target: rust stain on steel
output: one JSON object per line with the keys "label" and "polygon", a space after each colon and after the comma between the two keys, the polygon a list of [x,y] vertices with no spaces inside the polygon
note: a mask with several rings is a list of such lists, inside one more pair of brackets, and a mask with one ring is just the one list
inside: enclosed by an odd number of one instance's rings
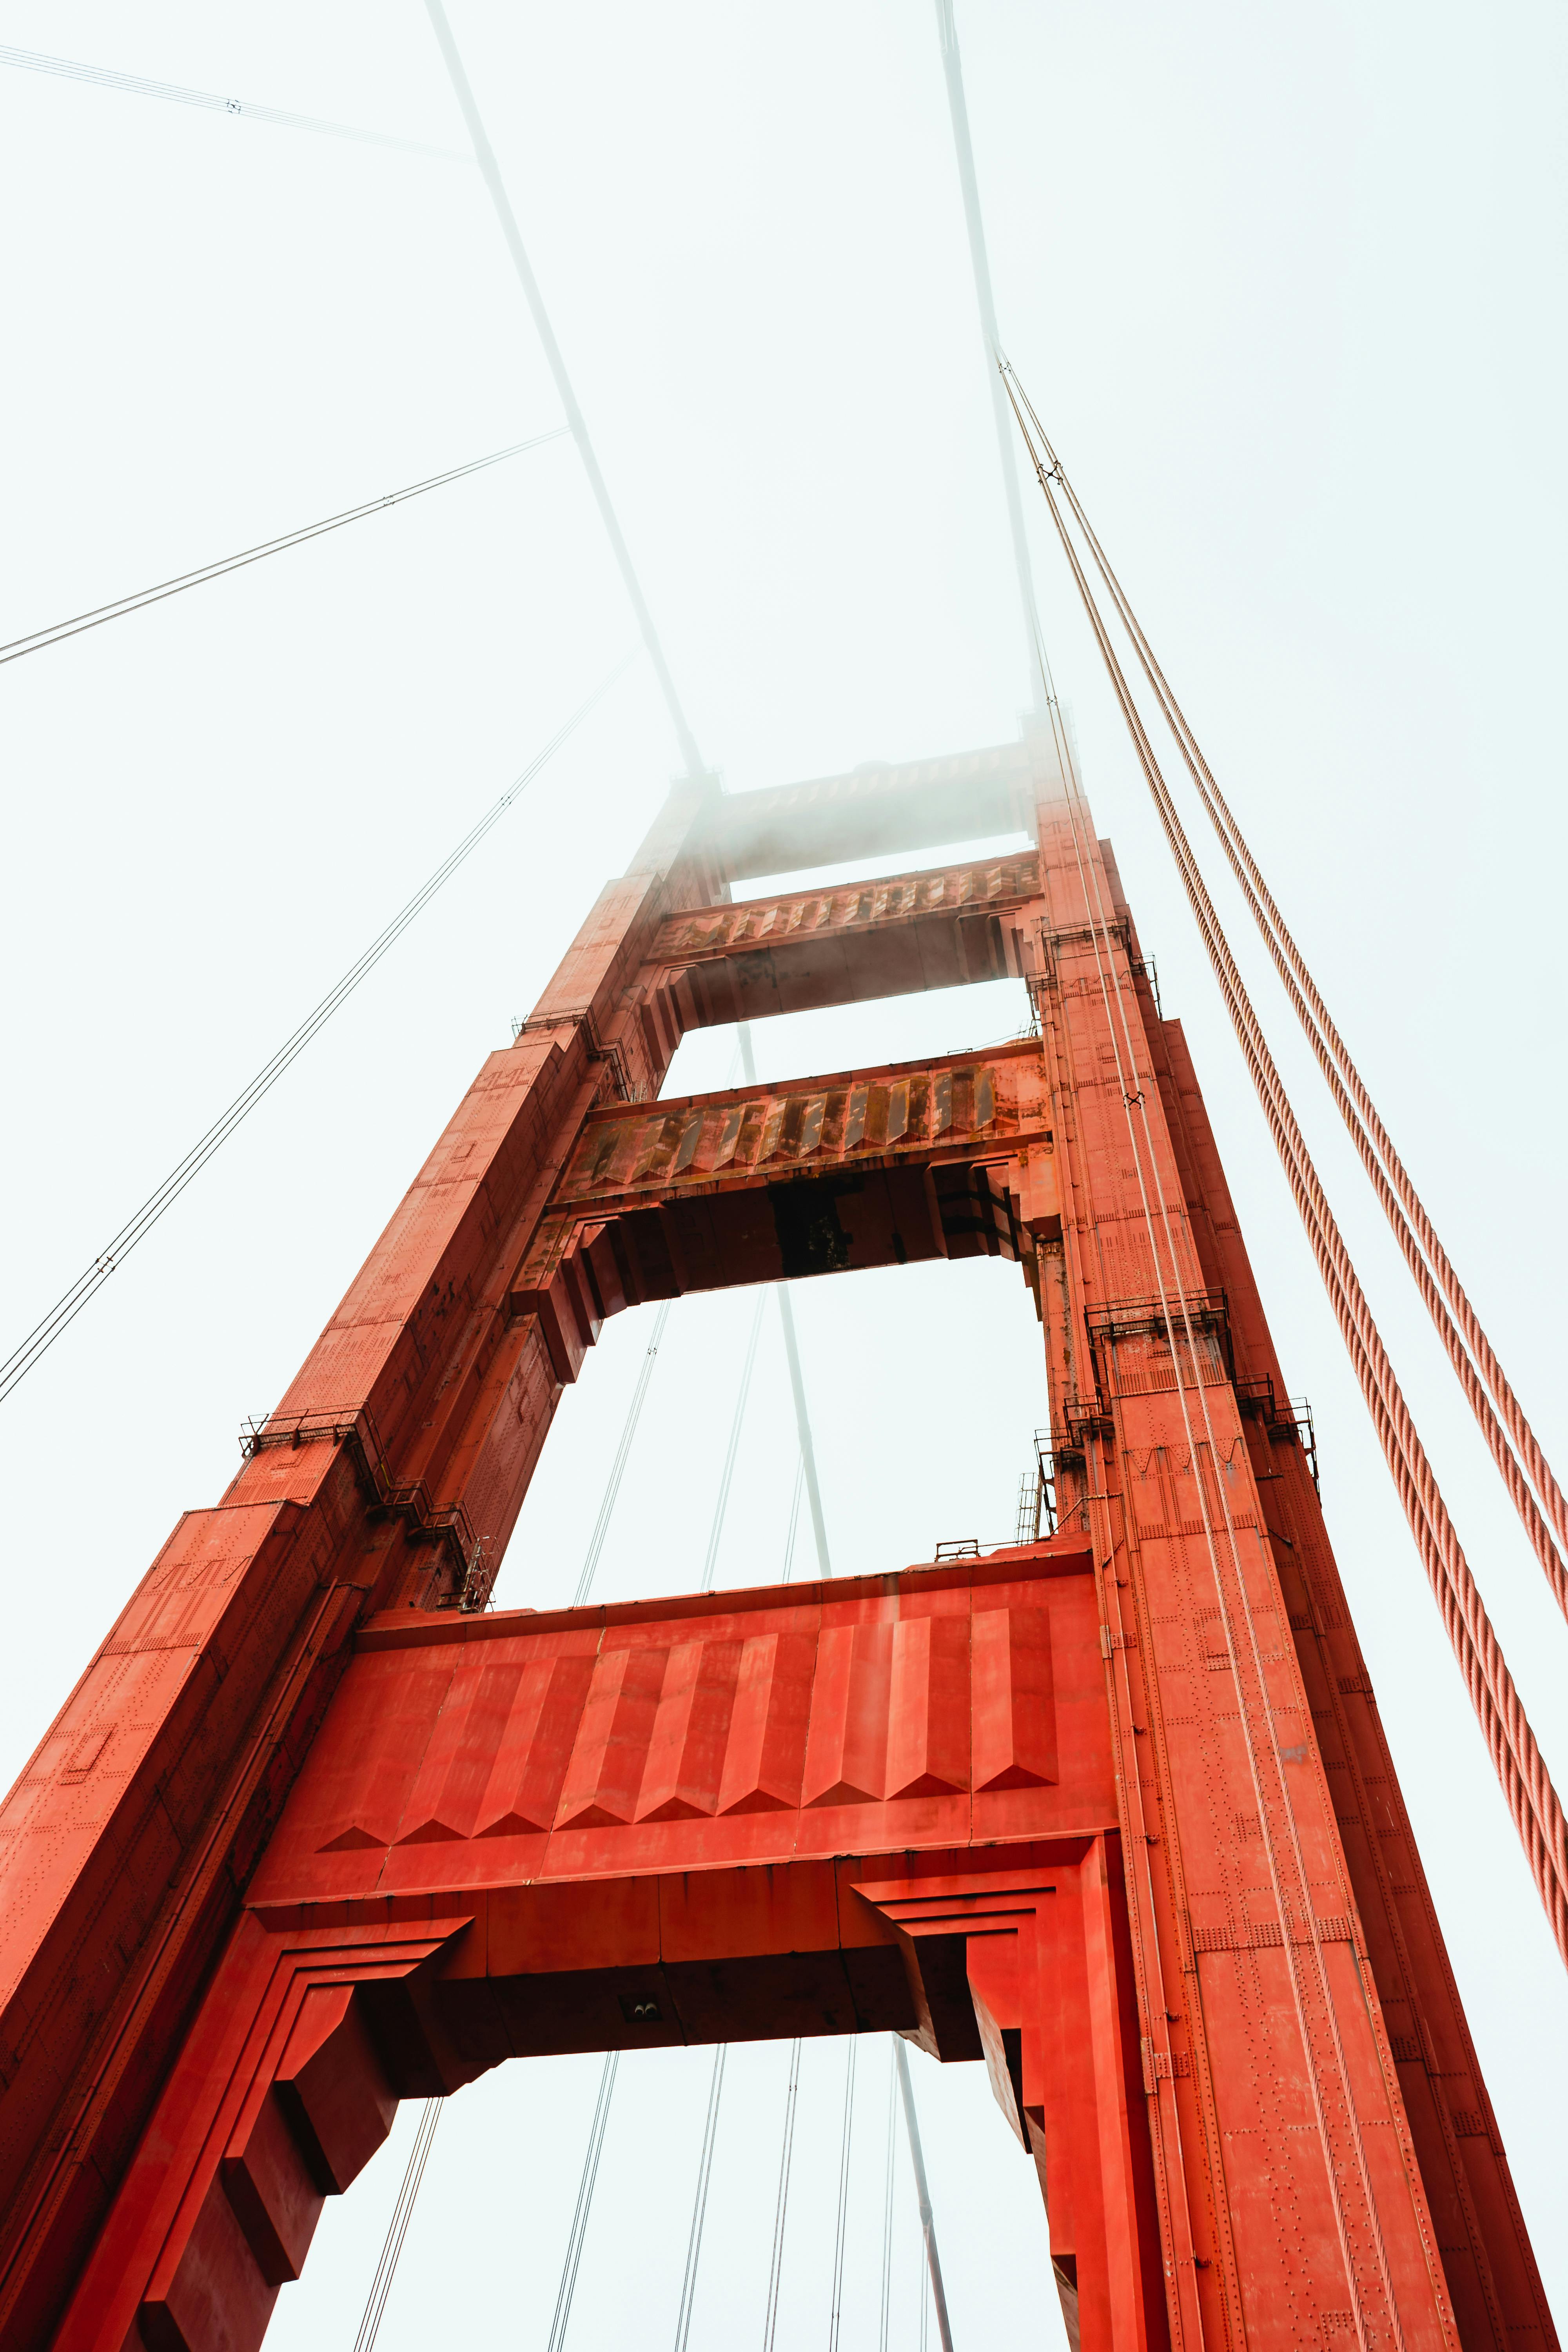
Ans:
{"label": "rust stain on steel", "polygon": [[1037,1045],[1026,1041],[980,1058],[967,1055],[814,1079],[800,1088],[752,1087],[670,1101],[632,1114],[620,1106],[592,1115],[552,1201],[552,1212],[592,1206],[596,1212],[647,1191],[696,1192],[718,1183],[773,1181],[783,1167],[809,1160],[816,1174],[836,1162],[869,1168],[911,1155],[929,1160],[1004,1156],[1021,1146],[1047,1148],[1052,1140]]}
{"label": "rust stain on steel", "polygon": [[828,891],[806,891],[724,906],[681,909],[665,919],[650,949],[650,961],[670,963],[731,954],[744,947],[782,944],[805,932],[879,924],[921,913],[978,910],[995,912],[1027,902],[1039,893],[1039,856],[1033,851],[937,871],[899,876]]}

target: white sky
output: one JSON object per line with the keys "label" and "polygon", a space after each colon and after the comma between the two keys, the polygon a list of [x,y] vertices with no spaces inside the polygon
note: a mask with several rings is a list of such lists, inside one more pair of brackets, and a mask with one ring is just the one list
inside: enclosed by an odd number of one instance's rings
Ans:
{"label": "white sky", "polygon": [[[1233,800],[1550,1453],[1561,1465],[1564,45],[1561,11],[1363,3],[1292,10],[960,0],[960,29],[1003,333]],[[732,790],[1001,740],[1027,696],[932,15],[928,4],[454,8],[451,18],[696,732]],[[8,1347],[105,1240],[636,635],[569,443],[6,668],[4,1157]],[[0,172],[5,173],[5,638],[546,427],[557,410],[479,176],[462,163],[210,114],[0,68]],[[529,1009],[600,881],[626,862],[677,763],[673,739],[642,663],[0,1415],[13,1636],[1,1661],[0,1764],[18,1768],[180,1508],[211,1501],[232,1474],[236,1429],[280,1392],[487,1050]],[[1216,998],[1042,517],[1032,517],[1042,605],[1100,828],[1112,835],[1167,1009],[1185,1020],[1291,1385],[1311,1397],[1327,1511],[1539,2259],[1568,2318],[1562,2105],[1568,1990]],[[933,1266],[796,1288],[826,1506],[839,1566],[928,1559],[939,1538],[1001,1536],[1046,1412],[1033,1314],[1016,1270]],[[500,2070],[451,2103],[383,2329],[385,2352],[446,2324],[542,2347],[598,2063],[591,2058]],[[279,0],[267,14],[151,1],[0,9],[5,42],[453,147],[461,128],[417,0]],[[1298,1094],[1475,1565],[1559,1779],[1568,1778],[1565,1639],[1266,975],[1257,996]],[[611,2348],[673,2330],[710,2058],[626,2060],[569,2344]],[[679,1589],[705,1549],[752,1302],[696,1299],[674,1317],[617,1514],[598,1591]],[[916,2062],[961,2344],[993,2340],[1021,2319],[1055,2339],[1033,2173],[991,2108],[981,2072]],[[574,1584],[646,1343],[647,1318],[612,1325],[564,1407],[505,1566],[502,1601],[558,1599]],[[722,2126],[692,2352],[761,2332],[785,2053],[737,2052]],[[757,1034],[765,1076],[956,1047],[1010,1030],[1006,988],[773,1024]],[[340,2347],[352,2338],[412,2131],[410,2112],[354,2195],[329,2210],[304,2284],[289,2291],[271,2339]],[[826,2333],[843,2048],[808,2050],[779,2347]],[[754,1581],[781,1564],[794,1463],[782,1349],[770,1311],[720,1561],[720,1581]],[[876,2336],[886,2052],[862,2050],[845,2345]],[[917,2260],[908,2179],[900,2176],[895,2340],[913,2343]],[[732,1040],[713,1033],[684,1048],[672,1084],[723,1084]]]}

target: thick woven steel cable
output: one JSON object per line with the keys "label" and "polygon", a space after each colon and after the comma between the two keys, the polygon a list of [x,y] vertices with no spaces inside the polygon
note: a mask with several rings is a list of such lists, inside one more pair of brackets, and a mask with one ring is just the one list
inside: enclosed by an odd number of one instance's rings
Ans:
{"label": "thick woven steel cable", "polygon": [[[1568,1850],[1561,1808],[1385,1352],[1218,923],[1133,708],[1123,707],[1166,833],[1235,1024],[1311,1244],[1436,1598],[1563,1957],[1568,1961]],[[1115,663],[1108,641],[1097,627],[1108,662]]]}
{"label": "thick woven steel cable", "polygon": [[1042,428],[1041,443],[1120,614],[1316,1058],[1562,1612],[1568,1618],[1568,1572],[1526,1477],[1533,1480],[1559,1537],[1568,1542],[1568,1511],[1554,1476],[1333,1022],[1077,497]]}
{"label": "thick woven steel cable", "polygon": [[1409,1522],[1562,1954],[1568,1964],[1568,1825],[1378,1331],[1152,751],[1052,490],[1050,476],[1019,414],[1025,438],[1224,997]]}

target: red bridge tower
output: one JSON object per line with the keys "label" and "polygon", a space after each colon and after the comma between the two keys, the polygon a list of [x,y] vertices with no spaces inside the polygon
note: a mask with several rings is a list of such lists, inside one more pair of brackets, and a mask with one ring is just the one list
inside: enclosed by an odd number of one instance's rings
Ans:
{"label": "red bridge tower", "polygon": [[[1521,2347],[1556,2340],[1180,1024],[1158,1017],[1110,850],[1040,742],[740,797],[678,786],[626,877],[607,887],[516,1044],[490,1057],[220,1505],[183,1517],[10,1795],[0,1828],[0,2336],[19,2352],[253,2352],[320,2213],[385,2137],[397,2099],[447,2093],[513,2053],[895,2029],[944,2060],[984,2060],[1004,2116],[1039,2172],[1068,2333],[1090,2347]],[[790,1587],[543,1613],[484,1606],[559,1398],[610,1313],[689,1291],[984,1252],[1016,1260],[1045,1331],[1061,1532],[984,1559]],[[1041,1034],[999,1050],[668,1101],[658,1091],[684,1029],[1011,974],[1028,981]],[[1036,845],[1013,857],[763,902],[731,901],[737,880],[1017,830]]]}

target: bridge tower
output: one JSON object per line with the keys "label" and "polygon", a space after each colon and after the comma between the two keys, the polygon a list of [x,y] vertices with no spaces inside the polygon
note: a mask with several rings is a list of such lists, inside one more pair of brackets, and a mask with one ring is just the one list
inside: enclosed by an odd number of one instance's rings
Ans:
{"label": "bridge tower", "polygon": [[[20,2352],[254,2352],[328,2196],[347,2189],[405,2097],[447,2094],[511,2054],[897,2029],[942,2059],[979,2061],[1043,2191],[1068,2334],[1088,2347],[1511,2347],[1556,2341],[1320,1510],[1307,1433],[1291,1410],[1179,1024],[1160,1018],[1111,855],[1043,738],[973,754],[746,795],[676,786],[626,876],[607,887],[512,1047],[491,1055],[220,1503],[183,1517],[9,1796],[0,1825],[0,2336]],[[829,1582],[543,1612],[486,1604],[556,1405],[609,1314],[690,1291],[982,1253],[1011,1260],[1044,1332],[1058,1531],[987,1557],[906,1569],[875,1560]],[[686,1029],[1011,974],[1027,982],[1039,1033],[1004,1048],[671,1100],[659,1088]],[[1019,832],[1033,847],[942,871],[747,902],[745,879]]]}

